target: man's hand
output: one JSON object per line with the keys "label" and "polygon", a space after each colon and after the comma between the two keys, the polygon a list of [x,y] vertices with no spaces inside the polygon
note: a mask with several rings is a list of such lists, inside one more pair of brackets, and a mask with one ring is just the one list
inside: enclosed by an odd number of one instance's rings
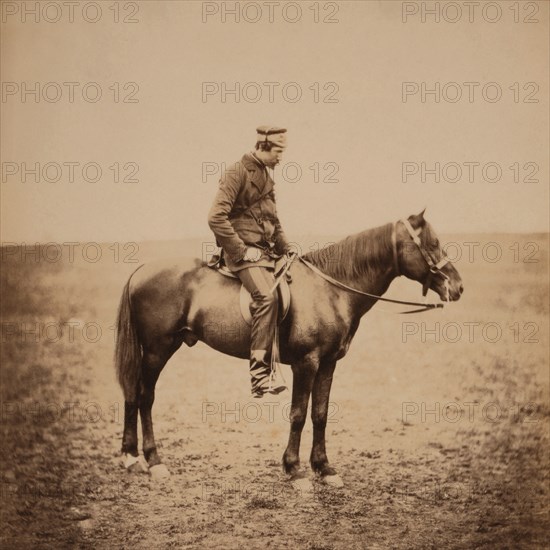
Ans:
{"label": "man's hand", "polygon": [[248,247],[245,254],[243,258],[244,261],[256,262],[257,261],[261,258],[262,254],[261,250],[255,247]]}

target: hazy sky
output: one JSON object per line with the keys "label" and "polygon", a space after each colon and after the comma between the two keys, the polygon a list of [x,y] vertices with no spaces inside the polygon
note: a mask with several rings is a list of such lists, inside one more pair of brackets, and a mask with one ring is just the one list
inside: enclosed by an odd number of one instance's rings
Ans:
{"label": "hazy sky", "polygon": [[[177,239],[210,234],[205,218],[218,185],[220,164],[234,162],[253,147],[257,124],[273,124],[287,126],[289,145],[284,163],[296,163],[275,171],[279,213],[287,234],[347,234],[390,221],[428,207],[427,216],[439,232],[547,231],[548,227],[549,180],[548,73],[548,2],[537,2],[538,13],[514,12],[509,2],[496,3],[501,9],[468,11],[463,3],[459,15],[452,6],[422,22],[421,3],[392,1],[301,2],[301,15],[292,2],[270,4],[265,2],[154,2],[100,2],[101,13],[78,5],[71,16],[61,2],[52,2],[48,12],[28,15],[20,3],[8,2],[2,13],[2,242],[28,241]],[[23,162],[28,170],[39,164],[38,183],[30,173],[22,182]],[[240,21],[223,9],[241,8]],[[39,83],[38,103],[28,89]],[[431,172],[439,162],[439,183]],[[440,91],[422,96],[422,88]],[[221,95],[237,86],[238,94]],[[101,178],[93,183],[99,165]],[[137,182],[113,181],[131,177]]]}

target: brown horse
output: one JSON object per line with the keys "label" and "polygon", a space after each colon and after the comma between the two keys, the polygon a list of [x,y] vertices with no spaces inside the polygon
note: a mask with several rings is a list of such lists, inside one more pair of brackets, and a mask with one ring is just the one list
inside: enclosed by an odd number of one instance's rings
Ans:
{"label": "brown horse", "polygon": [[[403,275],[432,289],[444,300],[458,300],[463,290],[459,273],[445,260],[437,237],[422,213],[404,220],[362,232],[303,257],[324,273],[359,292],[341,288],[321,277],[301,261],[292,264],[292,300],[288,314],[279,329],[281,363],[291,364],[293,380],[289,441],[283,457],[283,470],[294,480],[302,478],[299,473],[299,448],[310,396],[312,400],[313,444],[310,461],[313,469],[325,482],[341,486],[341,479],[329,464],[325,447],[325,431],[331,385],[336,362],[345,356],[362,316],[378,301],[360,292],[382,296],[396,276]],[[143,265],[131,276],[124,289],[119,308],[116,353],[116,370],[125,396],[125,416],[122,449],[127,468],[148,470],[155,478],[169,475],[158,454],[153,434],[152,409],[156,382],[166,363],[184,341],[190,347],[200,340],[214,349],[235,357],[249,358],[250,327],[243,320],[239,307],[240,281],[221,276],[198,260],[185,261]],[[147,464],[138,459],[137,414],[140,410],[143,435],[143,454]]]}

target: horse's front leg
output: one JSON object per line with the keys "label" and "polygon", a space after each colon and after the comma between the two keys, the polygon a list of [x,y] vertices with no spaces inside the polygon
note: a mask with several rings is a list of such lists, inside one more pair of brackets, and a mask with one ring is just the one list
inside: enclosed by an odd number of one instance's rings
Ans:
{"label": "horse's front leg", "polygon": [[326,452],[325,434],[328,414],[330,392],[336,363],[336,361],[322,361],[314,381],[312,400],[312,409],[311,413],[313,426],[313,445],[310,460],[312,469],[321,477],[324,482],[333,486],[339,487],[343,486],[343,482],[334,469],[329,464]]}
{"label": "horse's front leg", "polygon": [[288,444],[283,457],[283,470],[293,479],[298,477],[300,464],[299,453],[300,443],[302,431],[306,420],[308,404],[318,366],[318,360],[308,357],[292,365],[293,377],[292,402],[290,417],[290,432]]}

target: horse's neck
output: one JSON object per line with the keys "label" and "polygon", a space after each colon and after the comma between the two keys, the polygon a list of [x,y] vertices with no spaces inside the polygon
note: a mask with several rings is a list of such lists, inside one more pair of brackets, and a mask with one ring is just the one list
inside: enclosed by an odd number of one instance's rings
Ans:
{"label": "horse's neck", "polygon": [[[396,278],[396,274],[391,264],[374,267],[370,267],[360,278],[355,278],[347,283],[350,286],[361,291],[378,296],[382,296],[388,289],[392,281]],[[371,299],[367,297],[356,294],[355,302],[361,302],[370,303]]]}
{"label": "horse's neck", "polygon": [[[383,254],[379,254],[377,258],[369,260],[366,256],[360,256],[356,259],[359,265],[366,266],[360,275],[352,277],[346,277],[346,284],[360,291],[378,296],[382,296],[388,289],[391,283],[397,276],[394,266],[393,252],[390,250]],[[361,315],[372,307],[372,299],[356,293],[353,298],[350,296],[353,302],[358,304]]]}
{"label": "horse's neck", "polygon": [[[380,296],[385,292],[396,275],[394,265],[393,248],[391,242],[391,234],[392,226],[388,224],[347,238],[324,249],[306,255],[306,259],[310,260],[322,271],[348,286],[360,291]],[[353,292],[347,291],[353,311],[364,312],[372,306],[372,299]]]}

